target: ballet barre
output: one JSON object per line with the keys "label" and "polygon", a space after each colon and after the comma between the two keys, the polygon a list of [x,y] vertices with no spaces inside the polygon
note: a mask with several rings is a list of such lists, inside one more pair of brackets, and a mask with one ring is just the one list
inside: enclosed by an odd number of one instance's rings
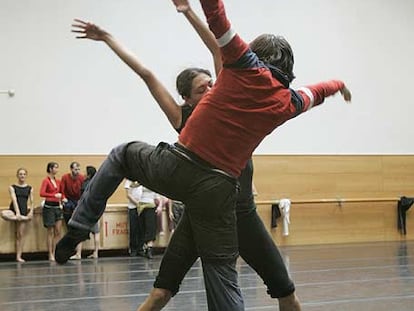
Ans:
{"label": "ballet barre", "polygon": [[0,94],[6,94],[10,97],[13,97],[15,95],[15,91],[11,89],[9,90],[0,90]]}
{"label": "ballet barre", "polygon": [[[330,203],[336,203],[341,206],[343,203],[352,203],[375,202],[395,202],[399,201],[400,197],[381,197],[383,198],[375,197],[369,197],[367,198],[343,198],[321,199],[291,199],[291,204],[307,204]],[[281,200],[276,199],[274,200],[257,200],[255,204],[278,204]]]}

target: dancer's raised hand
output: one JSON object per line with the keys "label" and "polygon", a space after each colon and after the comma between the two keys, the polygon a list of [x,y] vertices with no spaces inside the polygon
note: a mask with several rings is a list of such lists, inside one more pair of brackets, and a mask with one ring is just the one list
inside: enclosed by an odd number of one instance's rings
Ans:
{"label": "dancer's raised hand", "polygon": [[89,39],[97,41],[101,41],[105,40],[105,37],[109,35],[106,31],[96,25],[95,24],[78,19],[74,19],[74,23],[72,25],[72,29],[71,31],[78,34],[75,38],[82,39]]}

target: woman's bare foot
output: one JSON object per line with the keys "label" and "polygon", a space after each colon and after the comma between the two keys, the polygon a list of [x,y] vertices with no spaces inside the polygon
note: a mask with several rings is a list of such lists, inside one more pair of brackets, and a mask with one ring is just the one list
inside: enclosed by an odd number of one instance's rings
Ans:
{"label": "woman's bare foot", "polygon": [[49,255],[49,261],[51,262],[55,262],[56,261],[54,256],[53,255]]}
{"label": "woman's bare foot", "polygon": [[25,262],[25,260],[21,258],[16,258],[16,261],[21,263]]}
{"label": "woman's bare foot", "polygon": [[94,252],[88,256],[86,257],[90,259],[94,259],[98,258],[98,254]]}

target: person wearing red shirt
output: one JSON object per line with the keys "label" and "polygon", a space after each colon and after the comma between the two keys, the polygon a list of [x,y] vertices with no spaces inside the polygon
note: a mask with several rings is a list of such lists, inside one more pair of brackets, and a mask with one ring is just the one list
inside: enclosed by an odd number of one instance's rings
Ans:
{"label": "person wearing red shirt", "polygon": [[70,165],[70,172],[62,176],[61,181],[61,191],[64,196],[67,200],[63,206],[63,211],[65,223],[67,224],[69,220],[72,215],[73,211],[76,207],[81,195],[81,187],[83,183],[85,178],[80,172],[81,170],[79,162],[72,162]]}
{"label": "person wearing red shirt", "polygon": [[47,244],[49,261],[55,261],[55,249],[57,241],[60,240],[63,215],[61,207],[61,204],[64,197],[61,192],[60,184],[60,180],[56,178],[59,167],[58,163],[54,162],[49,162],[47,165],[47,177],[42,182],[40,189],[40,195],[44,200],[42,214],[44,227],[47,227]]}
{"label": "person wearing red shirt", "polygon": [[[70,172],[62,176],[61,181],[61,191],[66,200],[64,200],[63,205],[63,215],[66,225],[67,225],[77,205],[81,195],[81,188],[85,178],[80,172],[81,171],[80,164],[75,161],[70,164]],[[81,259],[81,254],[82,248],[81,243],[77,246],[77,251],[75,255],[70,258],[72,259]]]}
{"label": "person wearing red shirt", "polygon": [[[244,311],[244,305],[237,279],[235,265],[238,253],[235,210],[238,188],[237,178],[261,140],[281,124],[320,103],[327,97],[340,91],[346,100],[350,100],[350,93],[342,81],[330,81],[296,91],[288,87],[292,78],[293,58],[290,47],[285,40],[275,39],[273,49],[257,49],[257,54],[231,30],[221,1],[201,1],[211,29],[218,39],[223,59],[224,66],[215,85],[202,98],[182,131],[176,144],[159,143],[157,147],[141,142],[132,142],[115,147],[110,153],[81,199],[69,223],[69,231],[57,245],[56,258],[59,263],[64,263],[75,251],[76,244],[89,237],[89,231],[105,210],[106,202],[123,179],[137,180],[146,187],[175,200],[182,201],[186,207],[186,217],[182,219],[171,239],[163,260],[157,280],[158,284],[176,283],[171,277],[175,272],[164,268],[166,263],[180,267],[188,253],[198,252],[202,262],[205,283],[214,290],[208,293],[209,310]],[[162,293],[155,287],[149,297],[138,310],[160,310],[168,300],[156,300]],[[147,72],[143,79],[147,82],[155,78]],[[86,30],[79,29],[80,37],[86,37]],[[81,25],[89,25],[80,21]]]}
{"label": "person wearing red shirt", "polygon": [[[253,161],[249,160],[238,179],[240,186],[236,207],[237,228],[240,257],[254,269],[263,280],[267,287],[267,293],[273,298],[278,298],[279,310],[290,311],[300,310],[300,305],[295,293],[295,287],[293,282],[290,278],[281,254],[267,231],[258,215],[254,201],[252,177],[253,173]],[[208,70],[200,68],[188,68],[184,70],[177,76],[176,83],[177,91],[184,101],[182,105],[171,99],[171,95],[157,79],[147,79],[151,75],[149,69],[143,66],[135,55],[127,52],[126,48],[107,31],[92,23],[86,23],[79,28],[86,30],[86,38],[105,43],[135,72],[144,80],[151,91],[154,98],[167,117],[173,127],[179,134],[184,127],[191,114],[204,94],[209,91],[213,84],[212,75]],[[174,3],[178,12],[183,13],[200,37],[212,55],[217,77],[223,67],[220,49],[214,35],[192,9],[188,0],[176,0]],[[153,286],[166,292],[164,296],[175,296],[178,292],[182,279],[198,257],[198,252],[192,254],[188,253],[188,258],[182,258],[182,265],[178,267],[174,265],[167,267],[168,261],[163,263],[163,270],[169,271],[169,279],[175,280],[175,284],[169,281],[167,284],[156,280]],[[180,217],[185,212],[183,204],[179,202]],[[173,270],[179,277],[170,276]],[[208,300],[207,304],[211,305],[216,303]],[[206,287],[206,293],[210,292],[210,288]],[[214,299],[214,295],[207,295],[208,297]],[[170,206],[172,200],[167,200]],[[137,252],[131,251],[131,255]],[[135,239],[130,238],[130,242]]]}

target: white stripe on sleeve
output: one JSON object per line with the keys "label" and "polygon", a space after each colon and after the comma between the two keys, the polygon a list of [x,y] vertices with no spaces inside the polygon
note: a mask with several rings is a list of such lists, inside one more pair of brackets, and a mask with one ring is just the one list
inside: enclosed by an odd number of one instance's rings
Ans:
{"label": "white stripe on sleeve", "polygon": [[236,34],[236,32],[232,29],[234,28],[228,28],[230,29],[219,38],[217,40],[219,47],[222,47],[228,44],[233,38]]}
{"label": "white stripe on sleeve", "polygon": [[308,96],[310,100],[310,104],[308,110],[312,108],[314,104],[314,97],[311,90],[310,89],[305,87],[300,87],[302,88],[297,89],[303,92]]}

